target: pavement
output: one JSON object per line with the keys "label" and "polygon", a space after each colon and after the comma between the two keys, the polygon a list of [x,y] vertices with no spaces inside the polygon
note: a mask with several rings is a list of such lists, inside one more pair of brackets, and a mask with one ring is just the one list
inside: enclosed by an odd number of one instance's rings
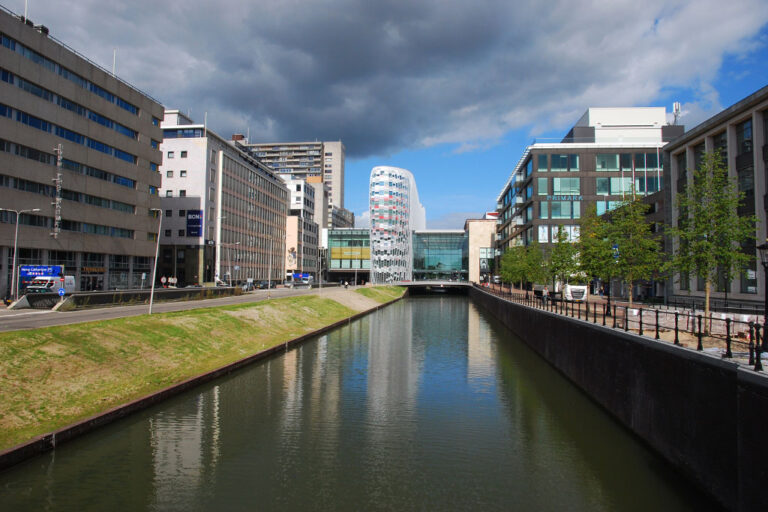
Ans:
{"label": "pavement", "polygon": [[[351,286],[347,289],[337,287],[323,288],[281,288],[253,291],[242,295],[200,300],[167,302],[154,302],[153,307],[153,314],[245,303],[253,303],[276,298],[304,295],[318,295],[330,298],[356,311],[363,311],[378,305],[378,303],[354,291],[357,287]],[[4,307],[0,309],[0,332],[47,327],[143,315],[148,313],[148,304],[87,309],[64,312],[44,310],[9,310]]]}

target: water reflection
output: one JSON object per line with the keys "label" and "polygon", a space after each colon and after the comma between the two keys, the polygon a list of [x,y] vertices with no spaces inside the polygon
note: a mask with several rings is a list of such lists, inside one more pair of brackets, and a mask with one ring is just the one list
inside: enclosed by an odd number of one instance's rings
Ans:
{"label": "water reflection", "polygon": [[675,474],[491,318],[462,297],[422,297],[402,301],[287,352],[121,422],[0,475],[0,510],[359,510],[363,509],[608,510],[707,508]]}

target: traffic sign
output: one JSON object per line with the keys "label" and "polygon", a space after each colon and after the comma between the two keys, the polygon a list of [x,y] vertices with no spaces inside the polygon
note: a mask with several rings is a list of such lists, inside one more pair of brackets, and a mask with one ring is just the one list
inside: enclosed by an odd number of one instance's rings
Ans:
{"label": "traffic sign", "polygon": [[62,297],[65,295],[66,291],[64,288],[59,288],[58,291],[58,295]]}

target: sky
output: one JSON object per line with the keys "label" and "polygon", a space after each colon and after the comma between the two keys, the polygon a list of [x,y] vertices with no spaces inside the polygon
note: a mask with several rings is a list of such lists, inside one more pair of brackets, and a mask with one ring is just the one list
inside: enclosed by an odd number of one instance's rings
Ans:
{"label": "sky", "polygon": [[[274,0],[213,2],[209,0],[27,0],[28,18],[49,28],[52,36],[109,70],[116,52],[116,74],[170,108],[182,110],[201,123],[207,112],[208,126],[226,139],[234,133],[249,133],[253,142],[342,140],[346,148],[345,207],[355,213],[359,227],[367,224],[369,171],[378,164],[409,169],[414,174],[429,229],[461,229],[465,220],[495,209],[497,196],[523,152],[533,140],[560,140],[588,107],[631,106],[664,106],[670,112],[674,101],[682,102],[681,123],[690,128],[768,84],[768,3],[764,0],[629,0],[548,0],[473,0]],[[0,0],[5,9],[23,15],[25,0]]]}

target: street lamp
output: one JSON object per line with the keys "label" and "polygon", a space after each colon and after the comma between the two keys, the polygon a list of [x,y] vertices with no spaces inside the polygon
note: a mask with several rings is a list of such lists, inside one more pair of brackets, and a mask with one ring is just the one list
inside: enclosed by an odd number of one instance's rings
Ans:
{"label": "street lamp", "polygon": [[[227,248],[228,248],[228,252],[229,274],[229,286],[232,287],[232,269],[231,250],[231,246],[234,244],[229,244]],[[237,246],[241,244],[242,243],[238,241],[233,245]]]}
{"label": "street lamp", "polygon": [[159,255],[159,245],[162,229],[162,217],[163,213],[162,209],[156,208],[150,208],[149,212],[150,211],[157,212],[159,213],[159,220],[157,236],[156,247],[156,251],[153,268],[151,291],[150,295],[149,310],[148,314],[151,315],[152,313],[153,299],[155,287],[156,278],[157,262]]}
{"label": "street lamp", "polygon": [[19,225],[19,218],[22,213],[35,212],[39,212],[40,208],[16,210],[7,208],[0,208],[0,211],[8,211],[16,213],[15,237],[14,240],[14,251],[12,267],[12,281],[11,285],[12,291],[12,296],[14,300],[17,299],[17,287],[18,287],[16,271],[17,263],[17,248]]}
{"label": "street lamp", "polygon": [[760,258],[764,271],[765,280],[764,295],[765,300],[764,305],[764,326],[768,321],[768,238],[765,243],[757,246],[757,250],[759,251]]}

